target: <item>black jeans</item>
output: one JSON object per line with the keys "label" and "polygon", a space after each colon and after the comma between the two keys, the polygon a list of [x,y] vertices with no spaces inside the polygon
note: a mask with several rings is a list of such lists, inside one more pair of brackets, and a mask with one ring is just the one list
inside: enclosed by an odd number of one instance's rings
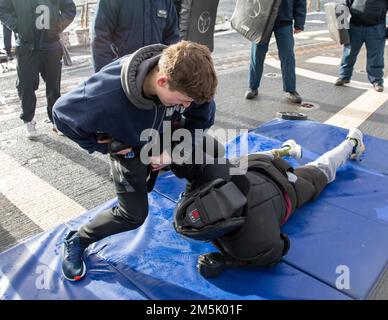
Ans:
{"label": "black jeans", "polygon": [[61,48],[46,50],[31,50],[27,47],[23,46],[19,46],[16,50],[17,63],[17,72],[18,78],[16,86],[18,90],[19,97],[21,101],[22,112],[20,118],[26,123],[31,121],[35,115],[36,105],[37,99],[35,93],[39,86],[39,75],[41,75],[46,84],[47,111],[48,117],[52,123],[52,107],[60,96],[60,90],[62,63],[62,55],[63,53]]}
{"label": "black jeans", "polygon": [[126,159],[122,156],[111,156],[111,160],[114,183],[118,199],[119,205],[103,212],[96,217],[93,221],[81,227],[78,233],[84,245],[88,245],[111,235],[135,229],[141,226],[145,220],[148,214],[148,203],[147,182],[148,170],[149,166],[142,163],[139,156],[132,159]]}

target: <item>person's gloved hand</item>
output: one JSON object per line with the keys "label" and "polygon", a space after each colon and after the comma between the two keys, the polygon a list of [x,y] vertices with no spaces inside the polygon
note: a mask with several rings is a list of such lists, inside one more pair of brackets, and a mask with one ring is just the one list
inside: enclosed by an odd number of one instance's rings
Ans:
{"label": "person's gloved hand", "polygon": [[113,139],[107,135],[102,134],[98,134],[97,137],[97,142],[100,144],[108,144],[108,152],[113,155],[126,155],[132,151],[132,148],[118,141]]}
{"label": "person's gloved hand", "polygon": [[114,155],[126,155],[131,152],[132,152],[132,148],[118,141],[112,139],[109,144],[108,148],[110,153]]}

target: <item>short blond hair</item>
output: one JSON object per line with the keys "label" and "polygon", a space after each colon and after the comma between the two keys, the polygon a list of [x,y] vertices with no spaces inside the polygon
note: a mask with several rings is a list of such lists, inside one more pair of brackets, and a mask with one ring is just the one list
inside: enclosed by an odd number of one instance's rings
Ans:
{"label": "short blond hair", "polygon": [[215,93],[218,81],[210,51],[206,46],[196,43],[188,41],[182,41],[170,46],[164,50],[159,61],[159,71],[167,76],[170,90],[174,91],[178,91],[185,94],[197,103],[202,104],[214,98]]}

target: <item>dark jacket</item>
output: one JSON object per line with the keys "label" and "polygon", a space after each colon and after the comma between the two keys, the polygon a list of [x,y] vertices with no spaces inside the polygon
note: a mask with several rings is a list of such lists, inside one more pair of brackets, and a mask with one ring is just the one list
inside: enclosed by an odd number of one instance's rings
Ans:
{"label": "dark jacket", "polygon": [[144,46],[152,44],[160,43],[168,45],[179,41],[178,21],[175,6],[171,0],[100,0],[96,13],[92,37],[92,46],[94,66],[96,72],[117,58],[131,53]]}
{"label": "dark jacket", "polygon": [[[140,136],[145,129],[155,129],[161,132],[163,128],[162,121],[178,122],[183,115],[185,119],[185,128],[193,132],[196,129],[208,129],[214,124],[215,106],[214,101],[201,105],[193,104],[184,111],[180,108],[165,108],[156,97],[152,100],[142,96],[142,85],[147,74],[158,62],[160,53],[166,47],[162,45],[153,45],[141,49],[131,56],[124,57],[113,62],[94,75],[81,86],[60,98],[54,106],[53,111],[54,122],[58,129],[90,153],[97,151],[104,153],[108,152],[107,145],[97,143],[97,133],[103,133],[128,146],[139,147],[145,145],[148,141],[141,141]],[[129,77],[121,78],[122,69],[127,67],[124,75],[134,75],[130,83],[124,83]]]}
{"label": "dark jacket", "polygon": [[[38,49],[46,44],[50,44],[59,40],[59,34],[74,20],[76,13],[76,6],[72,0],[0,0],[0,21],[17,34],[16,46],[28,46],[33,50]],[[38,19],[39,15],[35,13],[38,5],[43,5],[48,7],[50,14],[49,29],[38,30],[36,26],[36,20]]]}
{"label": "dark jacket", "polygon": [[275,22],[275,27],[278,27],[294,24],[294,28],[304,30],[304,28],[306,17],[306,0],[283,0],[280,6],[277,18]]}
{"label": "dark jacket", "polygon": [[371,26],[380,24],[385,23],[388,6],[388,0],[346,0],[346,5],[350,8],[351,18],[350,23],[360,26]]}

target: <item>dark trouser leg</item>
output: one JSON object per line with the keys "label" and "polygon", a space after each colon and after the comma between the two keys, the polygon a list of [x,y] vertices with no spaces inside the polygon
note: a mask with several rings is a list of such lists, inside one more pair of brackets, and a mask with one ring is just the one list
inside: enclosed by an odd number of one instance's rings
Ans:
{"label": "dark trouser leg", "polygon": [[53,121],[52,114],[52,110],[53,106],[60,96],[61,77],[62,65],[62,48],[57,48],[57,49],[41,51],[41,60],[40,71],[43,78],[46,84],[47,109],[47,113],[49,118],[52,123]]}
{"label": "dark trouser leg", "polygon": [[386,30],[385,23],[365,28],[366,35],[365,38],[365,42],[367,54],[367,65],[366,67],[369,81],[373,84],[373,83],[377,83],[382,85],[384,82],[384,54],[386,39],[385,40]]}
{"label": "dark trouser leg", "polygon": [[268,51],[269,42],[265,44],[258,44],[252,43],[251,48],[250,58],[249,75],[248,74],[249,80],[249,88],[254,90],[259,88],[261,80],[264,67],[264,62],[266,55]]}
{"label": "dark trouser leg", "polygon": [[283,83],[283,90],[286,92],[296,92],[296,82],[295,59],[294,48],[293,25],[288,25],[290,26],[286,26],[274,29],[274,33],[275,35],[279,53],[279,57],[281,62],[281,67]]}
{"label": "dark trouser leg", "polygon": [[148,214],[148,196],[146,187],[147,171],[148,166],[141,163],[140,158],[126,159],[120,156],[112,158],[113,179],[118,198],[119,205],[100,214],[91,222],[79,229],[78,233],[84,245],[88,245],[109,236],[119,233],[135,229],[142,225]]}
{"label": "dark trouser leg", "polygon": [[364,33],[364,27],[359,26],[351,25],[349,31],[350,40],[350,44],[344,46],[342,59],[340,68],[339,73],[339,77],[345,79],[351,79],[353,71],[354,66],[361,48],[365,40]]}
{"label": "dark trouser leg", "polygon": [[16,54],[18,63],[17,64],[17,73],[18,77],[16,86],[21,103],[22,112],[20,117],[25,123],[29,122],[34,118],[36,106],[36,97],[35,92],[39,86],[39,52],[32,51],[28,48],[24,47],[17,47]]}
{"label": "dark trouser leg", "polygon": [[299,178],[297,180],[294,184],[295,189],[297,198],[297,206],[298,208],[311,201],[317,198],[324,189],[328,183],[327,177],[322,170],[315,166],[311,165],[304,165],[294,170],[295,175]]}

